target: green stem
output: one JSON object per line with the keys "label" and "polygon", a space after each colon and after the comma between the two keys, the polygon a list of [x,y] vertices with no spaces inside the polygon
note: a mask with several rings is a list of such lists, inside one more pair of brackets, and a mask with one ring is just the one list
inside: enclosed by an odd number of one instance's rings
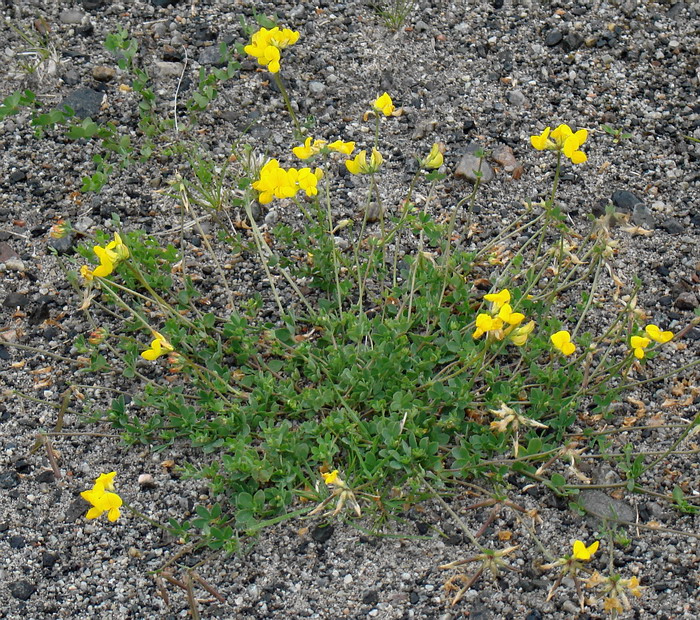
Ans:
{"label": "green stem", "polygon": [[295,125],[295,139],[302,140],[304,135],[299,122],[291,104],[291,102],[287,92],[278,73],[272,73],[273,80],[277,86],[283,98],[288,111]]}

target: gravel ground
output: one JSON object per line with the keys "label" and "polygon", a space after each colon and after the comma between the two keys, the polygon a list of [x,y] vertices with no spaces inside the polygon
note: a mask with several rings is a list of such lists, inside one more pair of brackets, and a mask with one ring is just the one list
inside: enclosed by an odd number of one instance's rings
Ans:
{"label": "gravel ground", "polygon": [[[162,8],[163,2],[4,0],[2,11],[0,95],[30,87],[47,106],[77,96],[97,121],[113,121],[123,132],[133,132],[137,122],[133,94],[119,88],[123,76],[101,43],[121,26],[139,39],[144,67],[153,78],[164,114],[171,114],[180,73],[182,99],[196,83],[199,67],[216,63],[218,42],[244,42],[239,16],[276,13],[281,23],[302,32],[299,43],[284,53],[283,74],[301,117],[314,116],[316,137],[357,141],[363,149],[373,138],[361,115],[376,95],[388,90],[404,114],[382,121],[385,205],[397,205],[411,175],[414,154],[424,155],[435,140],[445,143],[448,174],[437,200],[446,211],[472,187],[450,173],[470,146],[513,149],[515,170],[491,161],[494,176],[478,195],[480,239],[488,239],[522,208],[522,199],[540,199],[552,184],[551,159],[531,150],[527,136],[562,122],[590,129],[587,164],[565,169],[559,199],[572,224],[585,232],[590,214],[599,215],[610,202],[631,221],[614,232],[621,246],[613,269],[627,284],[642,279],[639,304],[654,322],[677,332],[688,324],[699,304],[700,256],[699,146],[683,136],[700,137],[700,2],[567,1],[417,2],[403,30],[389,33],[366,2],[275,3],[205,0]],[[159,521],[186,517],[196,504],[213,500],[203,483],[181,479],[167,461],[178,465],[197,456],[178,446],[155,454],[142,447],[125,448],[109,428],[88,426],[67,415],[64,430],[75,433],[55,440],[62,477],[55,479],[43,450],[32,451],[38,431],[54,427],[57,411],[45,404],[15,397],[13,389],[55,404],[68,384],[79,383],[97,408],[110,396],[103,388],[130,388],[126,378],[82,375],[71,364],[12,346],[0,346],[0,582],[1,618],[128,618],[187,617],[189,608],[182,588],[165,583],[165,598],[150,574],[182,548],[142,520],[126,517],[113,524],[84,520],[85,504],[79,495],[99,472],[118,471],[119,492],[139,510]],[[265,531],[236,557],[183,555],[223,597],[223,602],[195,584],[194,592],[203,618],[602,618],[602,606],[592,604],[579,614],[572,583],[565,581],[552,601],[544,602],[555,575],[535,569],[544,559],[526,531],[534,522],[517,511],[502,507],[483,534],[486,544],[521,546],[508,558],[518,571],[479,580],[453,608],[443,585],[452,574],[437,566],[475,553],[451,516],[437,502],[408,509],[401,520],[377,527],[365,520],[322,527],[323,520],[293,520]],[[85,232],[110,226],[110,215],[118,213],[126,229],[144,228],[171,240],[173,202],[161,191],[177,172],[169,162],[155,159],[117,175],[99,195],[80,195],[81,178],[93,170],[94,143],[69,142],[56,131],[37,141],[26,112],[0,123],[0,337],[74,358],[73,338],[89,329],[77,308],[80,302],[47,248],[49,228],[63,217]],[[688,534],[700,532],[700,519],[650,499],[619,494],[615,510],[641,525],[626,532],[632,543],[615,551],[615,564],[624,576],[638,575],[645,590],[625,618],[695,618],[700,615],[700,551],[696,537],[641,529],[650,522]],[[282,153],[293,140],[282,100],[253,62],[242,58],[241,72],[223,88],[197,133],[201,148],[224,161],[233,142],[244,139],[260,152]],[[537,510],[536,535],[557,553],[567,551],[574,539],[591,540],[601,534],[601,523],[575,514],[548,492],[513,478],[509,498],[525,510]],[[680,424],[697,414],[699,376],[693,369],[672,380],[644,386],[619,408],[622,417],[642,408],[641,419]],[[697,454],[668,459],[641,482],[666,495],[680,483],[690,496],[700,493]],[[698,358],[700,331],[693,329],[652,361],[658,375]],[[343,174],[335,216],[357,218],[365,185]],[[467,487],[450,504],[473,532],[484,524],[492,509],[464,510],[482,496]],[[668,446],[678,434],[672,429],[623,433],[616,440],[645,450]],[[266,291],[258,265],[240,264],[231,284],[242,292]],[[37,38],[37,29],[48,31],[47,58],[38,57],[21,32]],[[633,135],[617,144],[599,128],[604,123]],[[618,480],[619,472],[591,466],[589,475],[608,482]],[[267,220],[294,222],[295,214],[275,205]],[[591,492],[585,502],[595,511],[605,497]],[[154,489],[137,484],[141,473],[153,476]],[[590,564],[605,569],[606,548]],[[697,448],[692,438],[681,447]]]}

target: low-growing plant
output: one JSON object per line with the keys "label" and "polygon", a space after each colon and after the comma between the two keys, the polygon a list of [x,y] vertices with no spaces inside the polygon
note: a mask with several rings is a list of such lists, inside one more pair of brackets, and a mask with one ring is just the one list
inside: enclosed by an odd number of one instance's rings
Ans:
{"label": "low-growing plant", "polygon": [[393,31],[397,31],[403,27],[408,17],[416,6],[416,0],[381,0],[371,3],[372,8],[382,20],[386,28]]}
{"label": "low-growing plant", "polygon": [[[190,154],[191,176],[172,178],[170,197],[195,228],[205,211],[218,229],[214,235],[197,228],[205,247],[192,257],[180,239],[179,248],[112,219],[114,232],[96,231],[93,241],[81,246],[69,274],[93,333],[76,341],[85,373],[111,373],[115,367],[135,385],[131,396],[117,395],[104,415],[128,443],[142,443],[160,449],[187,441],[202,457],[182,467],[184,476],[206,479],[217,502],[196,508],[193,520],[171,520],[166,528],[185,542],[233,552],[244,534],[301,514],[374,514],[380,521],[426,493],[436,497],[464,479],[486,479],[500,491],[480,505],[526,512],[507,500],[507,480],[515,473],[545,487],[585,511],[577,496],[590,482],[578,467],[587,450],[602,452],[624,475],[628,492],[645,493],[641,479],[696,431],[700,416],[685,425],[672,445],[654,460],[628,447],[613,455],[609,431],[600,432],[595,422],[613,419],[613,407],[623,393],[652,379],[637,379],[662,346],[681,336],[648,322],[637,298],[638,285],[629,286],[615,268],[618,245],[607,217],[594,221],[584,235],[572,230],[556,202],[564,164],[584,165],[588,131],[563,124],[530,137],[532,148],[553,154],[554,180],[546,201],[526,203],[494,238],[478,246],[470,237],[481,176],[468,196],[451,205],[448,218],[436,218],[436,188],[445,180],[442,144],[416,156],[418,168],[397,208],[391,209],[382,194],[382,128],[400,113],[387,92],[370,101],[364,118],[375,126],[372,138],[360,146],[339,136],[305,137],[280,77],[283,49],[297,42],[299,33],[267,23],[244,49],[272,73],[293,120],[295,141],[267,160],[241,145],[222,166],[202,154]],[[110,39],[107,47],[121,54],[120,67],[135,72],[142,123],[157,126],[147,73],[134,67],[137,44],[122,31]],[[491,550],[478,543],[483,532],[467,535],[480,553],[442,568],[479,562],[474,576],[461,578],[455,602],[484,571],[497,575],[517,546]],[[338,162],[367,189],[360,217],[336,219]],[[227,280],[236,252],[256,256],[265,295],[240,296]],[[598,547],[575,541],[572,553],[548,565],[561,569],[549,597],[567,574],[573,578],[582,606],[583,597],[577,576]],[[117,519],[121,504],[102,476],[87,496],[92,511]],[[271,229],[260,224],[253,210],[281,200],[300,214],[300,225],[286,221]],[[611,575],[586,580],[626,606],[622,583],[636,595],[638,583]],[[113,129],[85,120],[68,130],[74,138],[100,138],[108,151]],[[215,95],[214,84],[235,69],[230,60],[225,75],[202,79],[191,109],[201,114]],[[206,257],[212,262],[221,288],[200,288],[201,273],[190,265]],[[655,494],[686,513],[698,508],[680,489],[671,495]],[[27,94],[4,101],[6,113],[35,101]],[[464,231],[455,225],[462,209],[470,217]],[[123,143],[118,157],[130,159],[132,145]],[[184,136],[172,152],[189,150]]]}

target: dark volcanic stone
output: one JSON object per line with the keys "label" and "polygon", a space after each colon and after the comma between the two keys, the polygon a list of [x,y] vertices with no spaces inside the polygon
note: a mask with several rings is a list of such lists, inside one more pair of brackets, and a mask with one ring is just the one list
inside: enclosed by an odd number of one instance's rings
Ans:
{"label": "dark volcanic stone", "polygon": [[575,50],[579,48],[583,41],[583,37],[579,34],[575,32],[571,32],[565,36],[562,40],[562,49],[566,52],[570,52]]}
{"label": "dark volcanic stone", "polygon": [[50,318],[49,304],[46,302],[41,302],[32,310],[29,316],[28,320],[29,324],[33,326],[38,325],[49,318]]}
{"label": "dark volcanic stone", "polygon": [[51,568],[55,565],[59,558],[58,554],[48,552],[44,552],[41,557],[41,563],[43,567],[47,568]]}
{"label": "dark volcanic stone", "polygon": [[7,471],[0,474],[0,489],[4,489],[8,490],[17,487],[20,483],[20,477],[15,472],[11,471]]}
{"label": "dark volcanic stone", "polygon": [[8,294],[3,302],[3,307],[12,309],[25,307],[29,303],[29,299],[28,295],[23,294],[14,292]]}
{"label": "dark volcanic stone", "polygon": [[47,245],[54,250],[55,250],[58,255],[64,255],[72,253],[74,251],[73,244],[73,235],[70,234],[60,238],[50,238]]}
{"label": "dark volcanic stone", "polygon": [[375,605],[379,600],[379,596],[377,590],[370,590],[365,593],[362,598],[362,602],[367,605]]}
{"label": "dark volcanic stone", "polygon": [[317,542],[322,543],[327,542],[331,537],[334,531],[334,527],[329,524],[325,525],[320,525],[316,526],[311,530],[310,534],[312,539]]}
{"label": "dark volcanic stone", "polygon": [[53,471],[48,469],[37,474],[35,478],[36,482],[41,483],[51,483],[55,481],[55,475]]}
{"label": "dark volcanic stone", "polygon": [[620,190],[612,193],[612,201],[617,210],[622,212],[631,213],[636,205],[644,202],[631,192],[624,190]]}
{"label": "dark volcanic stone", "polygon": [[555,29],[550,31],[546,36],[544,42],[546,46],[553,47],[560,43],[562,41],[563,35],[561,31]]}
{"label": "dark volcanic stone", "polygon": [[99,113],[104,96],[101,92],[88,88],[81,88],[68,95],[55,109],[63,110],[64,106],[70,107],[74,112],[76,117],[82,119],[89,117],[94,119]]}
{"label": "dark volcanic stone", "polygon": [[679,294],[675,301],[675,307],[681,310],[688,310],[692,311],[699,305],[698,298],[690,291]]}
{"label": "dark volcanic stone", "polygon": [[23,536],[19,535],[16,535],[9,537],[8,542],[10,547],[14,549],[20,549],[26,547],[26,540]]}
{"label": "dark volcanic stone", "polygon": [[427,534],[430,529],[430,525],[422,521],[418,521],[417,523],[416,521],[416,526],[417,530],[420,535],[424,535]]}
{"label": "dark volcanic stone", "polygon": [[24,580],[19,580],[21,581],[16,581],[9,584],[9,588],[11,593],[14,598],[24,601],[28,600],[36,590],[36,586]]}
{"label": "dark volcanic stone", "polygon": [[9,174],[7,178],[9,182],[13,184],[22,181],[26,179],[26,173],[21,170],[15,170]]}
{"label": "dark volcanic stone", "polygon": [[685,230],[683,224],[674,218],[669,218],[660,224],[660,227],[668,233],[674,235],[682,234]]}

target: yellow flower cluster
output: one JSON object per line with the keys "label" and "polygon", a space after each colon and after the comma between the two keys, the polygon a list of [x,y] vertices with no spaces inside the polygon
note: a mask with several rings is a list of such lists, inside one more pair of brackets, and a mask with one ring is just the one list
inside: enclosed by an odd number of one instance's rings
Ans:
{"label": "yellow flower cluster", "polygon": [[338,140],[328,144],[327,141],[308,137],[305,141],[304,145],[298,146],[292,149],[293,154],[301,160],[306,160],[322,152],[326,149],[333,151],[339,152],[346,155],[350,155],[355,148],[355,142],[345,142]]}
{"label": "yellow flower cluster", "polygon": [[586,129],[580,129],[574,133],[567,124],[562,124],[552,131],[550,127],[546,127],[544,131],[539,135],[530,137],[531,145],[538,150],[550,150],[562,153],[575,164],[583,163],[587,161],[587,155],[579,149],[587,141],[588,133]]}
{"label": "yellow flower cluster", "polygon": [[377,171],[383,162],[383,157],[376,148],[372,148],[371,154],[369,162],[367,160],[367,154],[366,150],[362,150],[356,155],[354,159],[345,161],[345,165],[348,171],[353,174],[369,174],[377,172]]}
{"label": "yellow flower cluster", "polygon": [[244,51],[248,54],[256,58],[259,64],[264,66],[272,73],[278,73],[280,70],[280,50],[284,49],[296,43],[300,35],[299,32],[293,31],[289,29],[280,29],[278,26],[271,29],[262,28],[252,35],[251,44],[245,46]]}
{"label": "yellow flower cluster", "polygon": [[480,313],[476,319],[476,328],[472,335],[475,340],[485,334],[499,341],[507,337],[515,346],[523,346],[534,329],[536,323],[532,320],[526,324],[518,327],[525,319],[525,314],[514,312],[510,304],[511,294],[508,289],[504,289],[499,292],[485,295],[484,299],[491,302],[491,308],[489,313]]}
{"label": "yellow flower cluster", "polygon": [[662,344],[669,342],[673,338],[674,334],[670,331],[663,331],[657,326],[653,324],[650,324],[645,327],[646,336],[632,336],[630,339],[630,345],[636,358],[642,360],[645,356],[645,349],[650,345],[652,341]]}
{"label": "yellow flower cluster", "polygon": [[119,518],[122,504],[122,500],[118,494],[114,493],[114,479],[117,472],[112,472],[107,474],[102,474],[96,479],[92,489],[81,492],[81,496],[92,505],[86,515],[88,520],[99,518],[103,513],[107,512],[109,521],[114,522]]}
{"label": "yellow flower cluster", "polygon": [[100,261],[100,265],[91,271],[85,264],[80,269],[80,274],[86,281],[90,282],[96,277],[106,277],[111,274],[118,263],[128,258],[130,254],[127,246],[123,243],[119,234],[115,232],[114,240],[107,244],[104,248],[100,246],[94,246],[93,251]]}
{"label": "yellow flower cluster", "polygon": [[309,198],[318,194],[317,183],[323,176],[322,169],[316,168],[314,172],[309,168],[298,169],[294,168],[285,169],[280,167],[278,159],[270,159],[261,170],[259,179],[251,185],[260,193],[258,199],[261,204],[268,204],[275,198],[293,198],[301,189]]}

